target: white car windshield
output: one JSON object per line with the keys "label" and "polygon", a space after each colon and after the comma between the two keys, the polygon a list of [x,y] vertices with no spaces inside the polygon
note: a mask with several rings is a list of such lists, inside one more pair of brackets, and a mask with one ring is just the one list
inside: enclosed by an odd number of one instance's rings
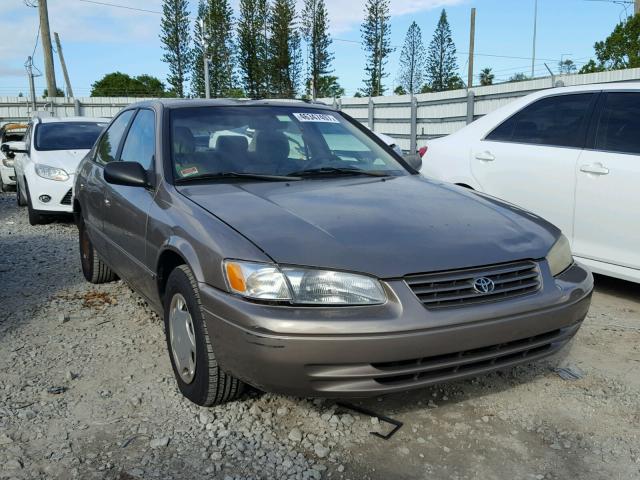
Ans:
{"label": "white car windshield", "polygon": [[40,151],[63,150],[72,150],[91,149],[96,140],[106,125],[105,123],[85,122],[54,122],[39,124],[36,129],[35,138],[35,149]]}

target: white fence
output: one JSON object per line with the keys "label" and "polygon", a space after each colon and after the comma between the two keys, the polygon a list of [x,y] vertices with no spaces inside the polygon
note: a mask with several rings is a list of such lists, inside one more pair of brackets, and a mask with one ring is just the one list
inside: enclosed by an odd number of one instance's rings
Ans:
{"label": "white fence", "polygon": [[[559,85],[571,86],[598,83],[640,81],[640,68],[588,74],[577,74],[540,78],[526,81],[442,92],[421,94],[414,96],[387,96],[367,98],[318,99],[325,103],[334,105],[377,132],[386,134],[396,139],[403,150],[413,152],[422,140],[449,134],[463,127],[469,122],[529,93]],[[38,100],[36,109],[41,115],[70,116],[74,115],[100,117],[112,117],[123,107],[142,98],[126,97],[91,97],[71,99],[58,97]],[[24,121],[32,116],[32,105],[27,97],[0,97],[0,124],[9,121]]]}

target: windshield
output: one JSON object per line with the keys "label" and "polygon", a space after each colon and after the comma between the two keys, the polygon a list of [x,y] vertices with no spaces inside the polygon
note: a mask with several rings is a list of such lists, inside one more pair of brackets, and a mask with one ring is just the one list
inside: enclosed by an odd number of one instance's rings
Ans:
{"label": "windshield", "polygon": [[57,122],[53,123],[43,123],[38,125],[36,129],[35,142],[35,149],[40,151],[59,150],[74,150],[91,149],[96,140],[106,125],[106,123],[86,122]]}
{"label": "windshield", "polygon": [[382,175],[402,175],[407,173],[404,167],[371,138],[338,113],[298,106],[275,107],[269,106],[246,106],[242,107],[199,107],[175,109],[171,113],[171,145],[173,166],[176,180],[203,177],[211,178],[219,174],[234,173],[277,176],[300,175],[310,171],[321,174],[332,175],[341,173],[354,174],[370,172]]}

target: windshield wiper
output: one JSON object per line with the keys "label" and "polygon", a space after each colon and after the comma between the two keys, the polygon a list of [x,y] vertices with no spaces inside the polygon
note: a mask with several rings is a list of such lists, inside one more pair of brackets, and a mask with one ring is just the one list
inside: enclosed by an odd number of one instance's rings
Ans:
{"label": "windshield wiper", "polygon": [[288,175],[299,177],[304,177],[328,175],[364,175],[376,177],[387,177],[393,175],[389,172],[377,171],[369,171],[357,168],[349,167],[321,167],[317,168],[305,169],[292,172]]}
{"label": "windshield wiper", "polygon": [[188,183],[193,181],[206,180],[212,180],[230,178],[243,178],[255,180],[270,181],[290,181],[299,180],[302,178],[289,175],[274,175],[254,173],[246,173],[229,171],[229,172],[208,173],[199,175],[193,175],[176,179],[174,183],[179,184]]}

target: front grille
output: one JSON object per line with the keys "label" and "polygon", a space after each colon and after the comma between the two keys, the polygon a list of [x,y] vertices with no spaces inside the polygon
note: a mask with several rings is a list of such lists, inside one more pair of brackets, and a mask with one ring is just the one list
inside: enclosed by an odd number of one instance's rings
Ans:
{"label": "front grille", "polygon": [[[482,267],[426,274],[413,275],[405,277],[405,281],[423,304],[430,309],[454,307],[460,307],[475,304],[497,301],[536,292],[540,287],[540,274],[536,263],[532,261],[521,261],[517,262]],[[495,287],[490,293],[480,293],[474,289],[474,281],[482,277],[490,279]]]}
{"label": "front grille", "polygon": [[519,363],[529,358],[533,359],[548,354],[557,349],[575,333],[576,327],[569,327],[522,339],[500,344],[447,354],[409,360],[370,364],[384,374],[373,378],[379,383],[387,385],[428,381],[438,381],[445,378],[462,376],[485,370],[492,369]]}
{"label": "front grille", "polygon": [[65,194],[60,203],[64,205],[69,205],[71,204],[72,194],[72,189],[69,189],[67,193]]}

